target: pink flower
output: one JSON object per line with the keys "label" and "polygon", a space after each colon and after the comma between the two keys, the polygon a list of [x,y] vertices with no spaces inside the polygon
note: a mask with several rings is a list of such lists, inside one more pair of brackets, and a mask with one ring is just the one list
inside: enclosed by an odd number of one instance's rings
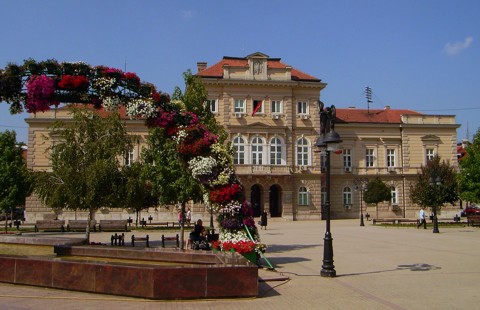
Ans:
{"label": "pink flower", "polygon": [[31,113],[35,113],[39,111],[45,111],[49,110],[51,105],[58,105],[58,102],[55,98],[55,81],[52,79],[44,75],[32,75],[29,79],[26,84],[27,90],[27,96],[26,100],[25,105],[27,112]]}

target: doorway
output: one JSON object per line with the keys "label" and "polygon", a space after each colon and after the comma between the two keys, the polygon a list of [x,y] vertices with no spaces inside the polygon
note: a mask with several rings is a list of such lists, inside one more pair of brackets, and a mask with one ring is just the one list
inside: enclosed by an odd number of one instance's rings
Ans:
{"label": "doorway", "polygon": [[269,194],[269,212],[271,217],[281,217],[282,215],[283,210],[282,203],[282,188],[277,184],[275,184],[270,187]]}
{"label": "doorway", "polygon": [[262,187],[258,184],[256,184],[251,187],[251,200],[250,202],[253,209],[254,217],[258,217],[261,215],[262,209]]}

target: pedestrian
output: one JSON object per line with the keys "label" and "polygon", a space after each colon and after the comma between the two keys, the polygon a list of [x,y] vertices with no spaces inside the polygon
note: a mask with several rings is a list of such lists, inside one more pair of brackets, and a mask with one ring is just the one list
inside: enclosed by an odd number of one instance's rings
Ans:
{"label": "pedestrian", "polygon": [[186,214],[186,221],[188,226],[190,226],[191,220],[191,211],[189,207]]}
{"label": "pedestrian", "polygon": [[178,220],[179,226],[182,226],[182,222],[183,218],[182,214],[182,210],[179,210],[178,215]]}
{"label": "pedestrian", "polygon": [[426,229],[426,225],[425,212],[423,207],[422,207],[419,213],[419,224],[417,226],[417,230],[423,223],[424,229]]}
{"label": "pedestrian", "polygon": [[261,215],[260,223],[261,229],[265,228],[266,231],[267,223],[267,216],[268,214],[266,210],[264,210]]}

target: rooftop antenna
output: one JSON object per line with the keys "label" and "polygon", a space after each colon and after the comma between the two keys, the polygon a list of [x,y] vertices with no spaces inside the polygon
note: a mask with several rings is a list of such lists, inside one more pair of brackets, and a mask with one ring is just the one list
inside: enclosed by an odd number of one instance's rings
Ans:
{"label": "rooftop antenna", "polygon": [[470,133],[469,126],[469,122],[467,121],[466,136],[467,141],[470,141]]}
{"label": "rooftop antenna", "polygon": [[368,86],[366,86],[365,89],[365,94],[367,101],[367,111],[369,115],[369,109],[370,103],[374,102],[372,100],[372,91],[370,87]]}

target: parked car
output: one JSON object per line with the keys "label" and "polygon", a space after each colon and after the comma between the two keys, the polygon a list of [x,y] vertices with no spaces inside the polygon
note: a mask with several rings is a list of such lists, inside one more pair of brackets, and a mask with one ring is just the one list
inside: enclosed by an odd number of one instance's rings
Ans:
{"label": "parked car", "polygon": [[480,215],[480,207],[476,205],[471,205],[467,207],[466,207],[462,213],[463,214],[466,216],[471,215]]}

